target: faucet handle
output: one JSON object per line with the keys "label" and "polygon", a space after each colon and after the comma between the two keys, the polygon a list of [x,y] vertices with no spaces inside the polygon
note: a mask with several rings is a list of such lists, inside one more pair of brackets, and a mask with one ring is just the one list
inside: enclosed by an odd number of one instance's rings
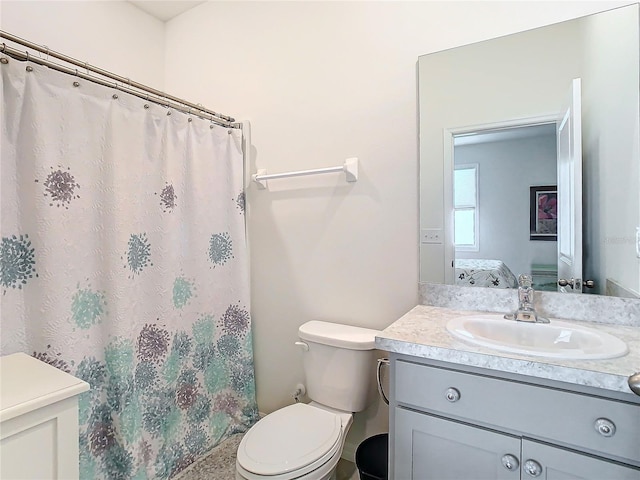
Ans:
{"label": "faucet handle", "polygon": [[518,278],[518,282],[520,287],[527,288],[531,288],[533,283],[532,276],[528,274],[520,274]]}

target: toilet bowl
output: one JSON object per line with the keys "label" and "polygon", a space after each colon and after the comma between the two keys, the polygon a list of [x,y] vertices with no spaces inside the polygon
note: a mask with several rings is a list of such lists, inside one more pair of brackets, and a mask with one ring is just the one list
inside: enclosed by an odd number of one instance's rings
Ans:
{"label": "toilet bowl", "polygon": [[299,332],[300,342],[295,343],[303,348],[303,361],[308,395],[312,400],[310,404],[298,403],[285,407],[266,416],[255,424],[244,436],[238,448],[236,462],[236,480],[328,480],[335,477],[335,468],[341,456],[345,440],[353,419],[353,412],[363,411],[368,404],[370,388],[374,375],[375,358],[373,354],[376,330],[324,322],[312,321],[301,326]]}
{"label": "toilet bowl", "polygon": [[352,413],[331,411],[320,405],[298,403],[276,411],[260,420],[243,438],[238,448],[237,457],[237,473],[236,478],[250,480],[263,480],[267,478],[274,480],[313,479],[323,480],[330,478],[339,460],[347,433],[352,422]]}

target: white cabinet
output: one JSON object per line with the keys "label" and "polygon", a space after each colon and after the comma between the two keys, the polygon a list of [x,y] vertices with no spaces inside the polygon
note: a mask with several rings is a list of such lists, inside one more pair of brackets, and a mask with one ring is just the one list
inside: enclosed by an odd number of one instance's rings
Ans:
{"label": "white cabinet", "polygon": [[77,479],[79,475],[78,440],[78,414],[77,395],[89,389],[88,384],[60,370],[23,353],[18,353],[0,358],[0,478],[4,480],[23,479]]}
{"label": "white cabinet", "polygon": [[452,480],[464,478],[483,479],[527,479],[640,480],[640,404],[633,395],[626,400],[604,398],[596,388],[592,394],[532,383],[526,378],[500,378],[500,372],[477,369],[468,372],[463,367],[392,355],[391,404],[390,478],[397,480]]}

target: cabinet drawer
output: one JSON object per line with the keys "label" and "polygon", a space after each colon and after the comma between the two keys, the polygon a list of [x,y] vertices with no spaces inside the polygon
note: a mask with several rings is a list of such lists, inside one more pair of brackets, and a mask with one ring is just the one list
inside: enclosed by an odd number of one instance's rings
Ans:
{"label": "cabinet drawer", "polygon": [[[636,405],[507,380],[417,364],[398,360],[395,367],[396,382],[395,399],[398,403],[442,415],[494,428],[498,427],[519,434],[583,449],[640,465],[640,405]],[[616,431],[610,436],[605,436],[597,430],[596,423],[601,418],[613,423]],[[447,399],[447,392],[452,392],[451,399]],[[456,391],[460,397],[455,399]]]}

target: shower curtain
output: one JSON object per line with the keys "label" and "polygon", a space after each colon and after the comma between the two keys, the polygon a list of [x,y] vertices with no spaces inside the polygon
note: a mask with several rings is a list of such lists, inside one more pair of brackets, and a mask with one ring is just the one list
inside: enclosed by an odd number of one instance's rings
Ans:
{"label": "shower curtain", "polygon": [[245,242],[241,130],[218,127],[205,120],[166,108],[125,93],[33,64],[12,60],[0,65],[2,94],[0,259],[1,355],[22,351],[88,382],[92,388],[79,399],[80,476],[87,479],[170,478],[232,433],[246,430],[257,418],[249,304],[248,258]]}

